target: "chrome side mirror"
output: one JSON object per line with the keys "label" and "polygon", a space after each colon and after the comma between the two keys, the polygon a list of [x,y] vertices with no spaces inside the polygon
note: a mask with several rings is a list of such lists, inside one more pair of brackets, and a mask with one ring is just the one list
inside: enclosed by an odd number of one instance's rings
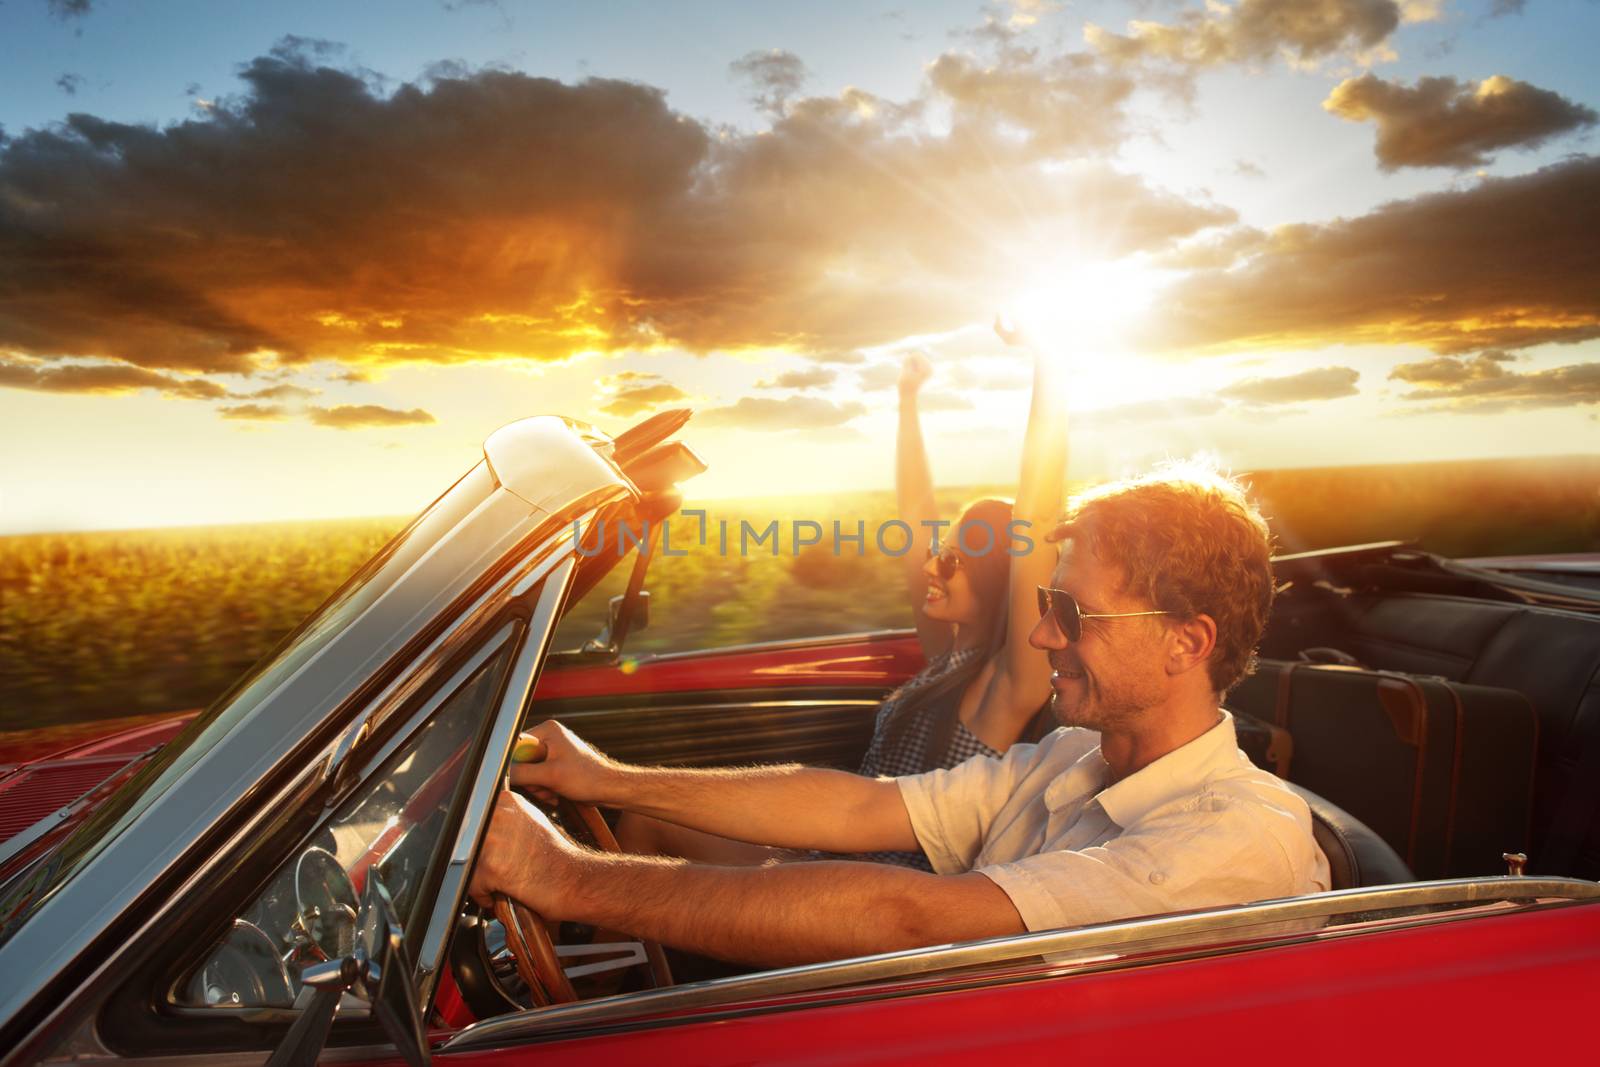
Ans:
{"label": "chrome side mirror", "polygon": [[616,655],[628,633],[643,629],[648,625],[650,592],[641,588],[634,596],[631,613],[627,611],[629,600],[628,594],[621,594],[611,597],[608,603],[608,620],[601,633],[587,642],[583,647],[584,655],[607,657]]}
{"label": "chrome side mirror", "polygon": [[413,1067],[425,1067],[430,1061],[428,1046],[410,980],[411,969],[404,946],[403,931],[395,915],[392,900],[375,868],[368,869],[359,912],[355,944],[349,955],[307,968],[302,975],[303,983],[315,990],[312,998],[269,1061],[266,1067],[313,1067],[322,1050],[345,992],[366,1001],[402,1058]]}

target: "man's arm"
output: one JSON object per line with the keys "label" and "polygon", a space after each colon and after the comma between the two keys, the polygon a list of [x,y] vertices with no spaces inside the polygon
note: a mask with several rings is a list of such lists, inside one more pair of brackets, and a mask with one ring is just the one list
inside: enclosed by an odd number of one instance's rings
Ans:
{"label": "man's arm", "polygon": [[574,800],[623,809],[725,837],[778,847],[846,852],[916,849],[919,843],[895,781],[867,778],[846,772],[792,765],[726,769],[649,768],[626,765],[605,756],[552,720],[522,736],[533,741],[530,761],[513,764],[511,782],[548,801],[558,794]]}
{"label": "man's arm", "polygon": [[679,860],[594,853],[560,836],[529,803],[507,792],[501,795],[470,891],[482,903],[493,892],[505,892],[547,916],[591,923],[722,959],[760,966],[783,966],[1025,932],[1024,924],[1007,894],[981,873],[941,876],[886,865],[849,862],[809,862],[745,868],[698,865]]}

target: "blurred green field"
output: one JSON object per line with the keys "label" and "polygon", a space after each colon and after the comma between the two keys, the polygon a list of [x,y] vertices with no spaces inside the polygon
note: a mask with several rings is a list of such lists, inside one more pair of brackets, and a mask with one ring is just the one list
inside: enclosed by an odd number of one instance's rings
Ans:
{"label": "blurred green field", "polygon": [[[326,598],[406,521],[398,517],[382,519],[0,537],[0,731],[204,706]],[[1402,538],[1451,556],[1600,550],[1600,456],[1553,460],[1426,464],[1259,472],[1249,477],[1284,551]],[[910,616],[893,562],[870,544],[875,524],[892,517],[892,493],[876,492],[820,497],[709,502],[709,519],[762,526],[777,518],[786,535],[795,519],[868,525],[868,551],[835,556],[829,543],[790,554],[719,555],[714,534],[705,549],[693,543],[694,522],[674,523],[673,546],[689,550],[687,557],[658,558],[651,567],[652,626],[629,639],[629,651],[652,652],[910,625]],[[574,647],[598,631],[608,597],[623,587],[625,566],[612,573],[561,625],[556,647]],[[983,491],[970,487],[941,494],[942,513],[948,516]]]}

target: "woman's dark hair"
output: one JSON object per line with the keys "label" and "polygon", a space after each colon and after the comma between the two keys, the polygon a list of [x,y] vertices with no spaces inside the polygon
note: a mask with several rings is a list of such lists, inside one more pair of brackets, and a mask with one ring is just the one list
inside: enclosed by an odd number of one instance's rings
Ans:
{"label": "woman's dark hair", "polygon": [[938,702],[943,702],[928,732],[928,749],[923,758],[945,752],[959,718],[960,695],[990,659],[1006,645],[1009,598],[1011,501],[995,498],[982,498],[967,505],[956,524],[946,531],[941,546],[953,547],[962,558],[962,563],[981,605],[989,612],[989,632],[983,655],[940,678],[936,683],[908,693],[903,686],[888,698],[904,697],[903,706],[897,707],[885,730],[885,750],[898,746],[918,714]]}

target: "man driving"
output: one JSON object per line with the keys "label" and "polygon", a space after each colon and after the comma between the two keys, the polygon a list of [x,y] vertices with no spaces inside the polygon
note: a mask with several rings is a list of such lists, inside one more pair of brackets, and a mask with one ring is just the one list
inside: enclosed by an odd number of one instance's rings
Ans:
{"label": "man driving", "polygon": [[1062,545],[1051,586],[1038,590],[1040,616],[1029,642],[1049,655],[1056,730],[1036,744],[1015,744],[999,759],[976,757],[950,770],[881,779],[798,765],[719,769],[638,768],[609,759],[553,721],[531,730],[547,749],[543,762],[513,766],[512,783],[546,800],[556,794],[775,849],[848,853],[923,848],[936,873],[846,859],[720,867],[672,857],[598,853],[571,842],[534,805],[510,790],[500,795],[469,891],[481,903],[502,892],[551,917],[591,923],[721,959],[759,966],[789,965],[1319,891],[1329,888],[1328,863],[1313,841],[1309,809],[1284,783],[1246,760],[1220,699],[1251,667],[1273,594],[1267,526],[1235,482],[1205,470],[1170,468],[1078,496],[1049,540]]}

